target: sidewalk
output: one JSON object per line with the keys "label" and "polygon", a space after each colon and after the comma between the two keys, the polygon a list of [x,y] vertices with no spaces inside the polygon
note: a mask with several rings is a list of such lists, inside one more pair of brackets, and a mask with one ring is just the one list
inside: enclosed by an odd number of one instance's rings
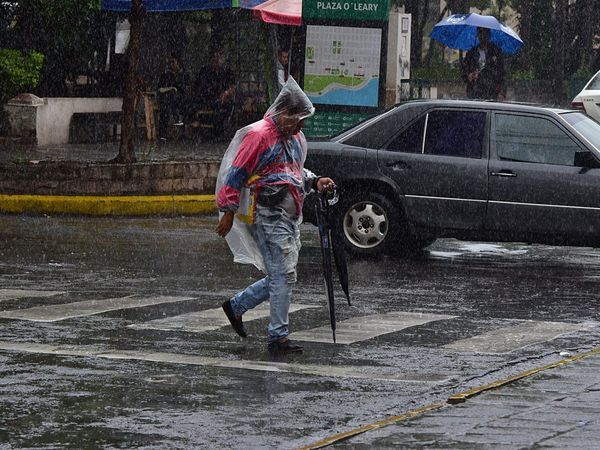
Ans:
{"label": "sidewalk", "polygon": [[[192,215],[217,213],[213,192],[218,165],[230,141],[210,142],[180,140],[154,143],[141,139],[135,146],[138,163],[153,166],[152,170],[128,168],[129,173],[148,173],[139,179],[146,179],[146,184],[152,183],[159,184],[161,180],[149,176],[162,172],[155,167],[177,164],[179,172],[188,170],[175,181],[166,180],[163,185],[168,187],[170,183],[178,183],[183,192],[160,191],[151,195],[143,192],[132,194],[130,179],[118,179],[109,189],[110,193],[94,194],[71,188],[68,194],[57,188],[57,192],[43,193],[22,191],[13,181],[4,181],[9,188],[5,191],[0,190],[0,213],[15,213],[137,216],[135,215]],[[28,167],[67,162],[72,165],[88,166],[91,162],[117,167],[109,163],[118,153],[118,143],[84,144],[67,144],[41,147],[17,144],[4,138],[0,143],[0,172],[7,178],[20,178],[20,186],[27,185],[27,175],[17,175]],[[63,178],[59,181],[51,178],[60,168],[43,171],[41,170],[32,175],[35,184],[51,187],[69,183],[76,187],[76,174],[69,179]],[[104,173],[94,180],[87,180],[87,187],[109,182],[109,176]],[[196,171],[188,168],[193,165]]]}
{"label": "sidewalk", "polygon": [[[327,448],[354,448],[401,449],[424,448],[447,449],[515,449],[530,448],[591,449],[600,447],[600,361],[600,354],[596,353],[590,356],[542,371],[501,387],[483,392],[457,405],[441,404],[436,408],[406,420],[401,420],[334,443]],[[306,448],[320,448],[317,446],[310,446]]]}
{"label": "sidewalk", "polygon": [[[12,144],[9,140],[0,140],[0,164],[16,162],[39,161],[80,161],[105,162],[110,160],[118,154],[119,142],[89,144],[65,144],[40,147],[29,145]],[[141,140],[135,144],[137,158],[139,162],[156,161],[216,160],[220,160],[229,143],[229,140],[214,143],[197,141],[168,141],[164,143],[153,143],[145,140]]]}

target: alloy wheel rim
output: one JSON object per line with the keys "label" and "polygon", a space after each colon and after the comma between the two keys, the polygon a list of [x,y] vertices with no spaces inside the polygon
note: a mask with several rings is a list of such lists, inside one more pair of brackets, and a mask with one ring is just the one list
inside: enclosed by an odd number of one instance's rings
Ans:
{"label": "alloy wheel rim", "polygon": [[343,219],[343,228],[344,234],[348,240],[352,245],[362,249],[370,249],[376,247],[382,243],[387,236],[389,228],[389,223],[385,210],[375,203],[367,201],[363,201],[355,204],[350,208],[346,212]]}

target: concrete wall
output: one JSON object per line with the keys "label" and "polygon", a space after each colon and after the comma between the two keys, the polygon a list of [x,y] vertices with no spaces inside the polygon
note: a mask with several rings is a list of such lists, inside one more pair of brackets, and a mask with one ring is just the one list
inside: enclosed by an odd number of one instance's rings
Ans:
{"label": "concrete wall", "polygon": [[138,163],[130,165],[99,163],[59,162],[43,161],[36,164],[26,163],[0,165],[0,194],[74,195],[117,195],[214,194],[220,161]]}
{"label": "concrete wall", "polygon": [[122,107],[122,98],[111,97],[109,98],[44,98],[44,104],[37,107],[36,128],[37,142],[39,146],[48,145],[65,144],[69,142],[69,127],[73,113],[88,112],[92,113],[97,112],[112,112],[121,111]]}
{"label": "concrete wall", "polygon": [[120,112],[122,108],[122,99],[117,97],[99,98],[39,98],[31,94],[24,93],[10,100],[4,108],[8,114],[11,136],[23,138],[27,142],[36,143],[41,146],[50,145],[65,144],[69,142],[70,123],[74,113]]}

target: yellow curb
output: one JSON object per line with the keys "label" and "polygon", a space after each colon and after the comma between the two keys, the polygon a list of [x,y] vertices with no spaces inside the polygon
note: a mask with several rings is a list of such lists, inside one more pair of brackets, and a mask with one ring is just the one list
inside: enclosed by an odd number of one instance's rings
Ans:
{"label": "yellow curb", "polygon": [[400,415],[395,416],[370,424],[342,433],[340,433],[300,448],[297,450],[309,450],[318,449],[372,430],[411,418],[424,413],[442,408],[448,405],[441,403],[435,403],[424,407],[412,410]]}
{"label": "yellow curb", "polygon": [[451,404],[455,404],[464,402],[468,399],[488,390],[494,389],[511,383],[538,373],[546,370],[551,369],[591,356],[600,354],[600,347],[589,351],[567,358],[558,361],[541,367],[532,369],[513,376],[490,383],[486,385],[479,386],[464,392],[455,394],[448,398],[447,402]]}
{"label": "yellow curb", "polygon": [[50,214],[71,214],[95,216],[133,216],[156,215],[190,215],[209,214],[217,212],[214,195],[160,195],[138,196],[75,196],[41,195],[20,195],[0,194],[0,213],[27,213]]}
{"label": "yellow curb", "polygon": [[526,371],[516,375],[474,388],[464,392],[452,395],[447,399],[447,403],[436,403],[395,416],[342,433],[336,434],[324,439],[300,448],[297,450],[309,450],[322,448],[363,433],[395,423],[412,418],[419,415],[446,407],[449,405],[461,403],[485,391],[491,390],[525,378],[543,371],[565,365],[581,359],[600,354],[600,348],[596,348],[589,351],[537,368]]}

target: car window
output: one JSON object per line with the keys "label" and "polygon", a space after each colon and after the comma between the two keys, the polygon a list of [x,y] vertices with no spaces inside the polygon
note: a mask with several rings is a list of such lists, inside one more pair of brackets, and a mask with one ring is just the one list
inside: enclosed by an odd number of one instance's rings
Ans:
{"label": "car window", "polygon": [[586,89],[587,90],[600,90],[600,72],[598,72],[592,79],[589,83]]}
{"label": "car window", "polygon": [[474,158],[481,158],[483,150],[486,118],[486,112],[470,111],[443,110],[445,111],[433,111],[428,114],[425,136],[425,153],[428,154]]}
{"label": "car window", "polygon": [[411,153],[422,153],[422,144],[426,115],[424,115],[406,129],[403,131],[388,144],[386,150],[393,151]]}
{"label": "car window", "polygon": [[600,124],[585,114],[578,112],[571,112],[560,115],[591,143],[600,151]]}
{"label": "car window", "polygon": [[366,124],[362,128],[357,126],[357,131],[348,133],[348,137],[342,137],[340,141],[348,145],[367,148],[377,149],[382,148],[384,144],[390,140],[395,134],[422,111],[422,107],[411,105],[398,107],[384,114],[377,120]]}
{"label": "car window", "polygon": [[545,118],[502,114],[497,114],[495,125],[496,151],[498,158],[507,160],[548,164],[573,166],[576,152],[581,151],[580,147],[561,129],[553,122]]}

